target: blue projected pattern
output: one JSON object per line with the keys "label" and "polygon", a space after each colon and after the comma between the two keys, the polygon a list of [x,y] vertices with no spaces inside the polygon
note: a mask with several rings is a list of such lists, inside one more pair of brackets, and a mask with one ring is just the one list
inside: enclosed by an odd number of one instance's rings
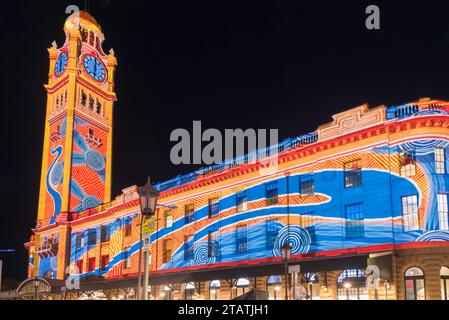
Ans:
{"label": "blue projected pattern", "polygon": [[87,72],[91,77],[97,81],[104,81],[106,76],[106,72],[103,63],[93,56],[89,55],[86,55],[83,61],[83,64]]}

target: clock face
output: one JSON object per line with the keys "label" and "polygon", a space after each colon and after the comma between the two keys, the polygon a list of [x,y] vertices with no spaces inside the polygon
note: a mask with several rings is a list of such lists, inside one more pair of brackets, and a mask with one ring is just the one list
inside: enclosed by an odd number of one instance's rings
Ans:
{"label": "clock face", "polygon": [[83,64],[86,71],[93,79],[97,81],[102,82],[105,80],[106,76],[106,71],[104,66],[102,62],[95,57],[91,55],[86,55],[83,60]]}
{"label": "clock face", "polygon": [[58,57],[56,61],[55,70],[55,74],[56,76],[60,76],[65,70],[67,66],[68,58],[67,54],[66,52],[62,52]]}

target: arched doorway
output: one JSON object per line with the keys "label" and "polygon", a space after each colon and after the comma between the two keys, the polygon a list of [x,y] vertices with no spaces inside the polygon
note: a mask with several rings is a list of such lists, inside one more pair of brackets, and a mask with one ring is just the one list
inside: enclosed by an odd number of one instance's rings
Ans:
{"label": "arched doorway", "polygon": [[280,294],[282,284],[282,280],[281,276],[277,275],[273,275],[268,278],[266,283],[269,296],[268,300],[281,300],[282,298],[282,294]]}
{"label": "arched doorway", "polygon": [[184,296],[185,300],[193,300],[195,293],[195,284],[192,282],[186,284],[184,292],[185,293]]}
{"label": "arched doorway", "polygon": [[449,300],[449,268],[444,266],[443,266],[440,271],[441,292],[442,301],[443,300]]}
{"label": "arched doorway", "polygon": [[406,270],[405,275],[405,300],[425,300],[425,286],[424,273],[421,269],[416,267],[413,267]]}
{"label": "arched doorway", "polygon": [[221,286],[220,280],[214,280],[210,282],[209,287],[209,300],[220,300],[217,298],[219,298]]}
{"label": "arched doorway", "polygon": [[170,284],[162,287],[162,292],[160,294],[161,299],[164,300],[171,300],[173,299],[172,292],[172,285]]}
{"label": "arched doorway", "polygon": [[303,275],[303,281],[306,285],[307,295],[309,300],[319,300],[320,298],[320,290],[321,288],[319,282],[319,275],[316,273],[307,273]]}
{"label": "arched doorway", "polygon": [[235,288],[236,296],[237,297],[245,293],[249,287],[250,283],[248,279],[244,278],[241,278],[237,280]]}
{"label": "arched doorway", "polygon": [[357,269],[348,269],[341,272],[337,279],[337,286],[338,300],[369,300],[368,292],[366,286],[366,277],[365,273],[361,270]]}

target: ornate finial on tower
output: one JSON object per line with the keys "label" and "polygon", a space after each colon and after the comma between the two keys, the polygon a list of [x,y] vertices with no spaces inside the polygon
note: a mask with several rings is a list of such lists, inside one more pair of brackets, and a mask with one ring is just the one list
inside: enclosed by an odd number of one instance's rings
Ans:
{"label": "ornate finial on tower", "polygon": [[115,56],[115,53],[113,48],[111,48],[109,52],[110,55]]}
{"label": "ornate finial on tower", "polygon": [[56,41],[53,41],[52,44],[52,48],[57,49],[57,45]]}

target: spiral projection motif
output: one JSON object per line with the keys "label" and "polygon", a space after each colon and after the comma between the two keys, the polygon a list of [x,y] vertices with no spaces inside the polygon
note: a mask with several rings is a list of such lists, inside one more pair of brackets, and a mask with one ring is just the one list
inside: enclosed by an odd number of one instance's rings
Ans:
{"label": "spiral projection motif", "polygon": [[280,230],[277,236],[274,244],[273,255],[276,256],[281,256],[281,248],[284,243],[288,241],[292,249],[292,254],[303,254],[308,253],[311,243],[311,236],[307,230],[299,226],[294,225],[290,225],[285,227]]}
{"label": "spiral projection motif", "polygon": [[84,211],[85,210],[97,207],[98,206],[102,203],[101,202],[97,197],[91,195],[87,195],[82,201],[82,206]]}
{"label": "spiral projection motif", "polygon": [[105,166],[105,160],[103,156],[97,151],[92,149],[88,149],[84,154],[84,160],[88,167],[97,172],[104,170]]}
{"label": "spiral projection motif", "polygon": [[445,231],[435,230],[434,231],[430,231],[425,233],[416,239],[415,242],[423,242],[442,241],[449,241],[449,231]]}
{"label": "spiral projection motif", "polygon": [[51,181],[53,185],[57,185],[61,182],[63,175],[63,164],[61,163],[57,163],[59,164],[56,164],[52,171],[51,176]]}
{"label": "spiral projection motif", "polygon": [[209,252],[208,243],[203,241],[204,242],[199,242],[194,245],[194,257],[192,261],[191,259],[191,265],[200,265],[211,264],[215,263],[215,257],[209,257]]}

